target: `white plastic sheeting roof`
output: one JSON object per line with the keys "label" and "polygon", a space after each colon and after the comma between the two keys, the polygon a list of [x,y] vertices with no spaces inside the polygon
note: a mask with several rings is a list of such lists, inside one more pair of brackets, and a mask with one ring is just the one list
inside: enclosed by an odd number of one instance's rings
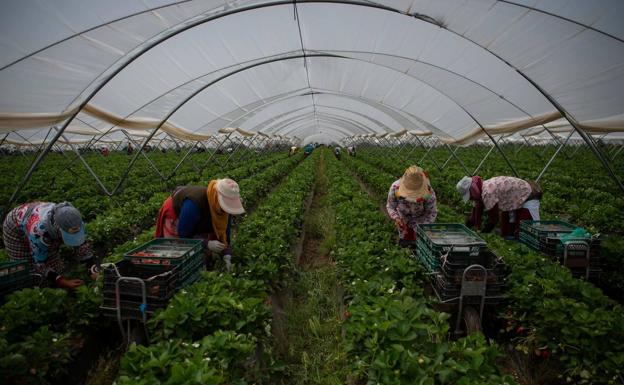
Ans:
{"label": "white plastic sheeting roof", "polygon": [[[624,3],[620,0],[463,0],[309,1],[123,0],[57,0],[51,3],[32,0],[6,0],[0,6],[0,132],[40,129],[39,138],[45,137],[50,126],[66,123],[83,131],[105,132],[116,127],[150,130],[166,119],[162,129],[171,135],[198,141],[226,126],[304,138],[325,136],[332,140],[359,134],[413,130],[430,131],[448,142],[469,143],[479,138],[485,129],[492,134],[512,132],[559,119],[564,111],[589,132],[624,131],[624,22]],[[556,107],[545,95],[561,106]]]}

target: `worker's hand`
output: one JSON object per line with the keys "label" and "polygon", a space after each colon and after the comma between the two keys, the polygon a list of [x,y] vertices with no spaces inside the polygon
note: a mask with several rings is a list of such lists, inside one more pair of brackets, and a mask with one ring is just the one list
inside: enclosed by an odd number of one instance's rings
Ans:
{"label": "worker's hand", "polygon": [[222,251],[225,247],[225,244],[217,240],[211,240],[210,242],[209,240],[207,246],[210,251],[218,253]]}
{"label": "worker's hand", "polygon": [[59,277],[56,282],[58,287],[63,288],[69,290],[74,290],[85,283],[83,281],[79,279],[66,279],[63,277]]}
{"label": "worker's hand", "polygon": [[226,266],[226,269],[229,273],[231,270],[232,266],[231,259],[231,255],[224,255],[223,258],[223,260]]}
{"label": "worker's hand", "polygon": [[397,228],[403,231],[405,231],[406,227],[407,227],[405,223],[401,220],[400,219],[396,219],[395,222],[395,226],[396,224]]}
{"label": "worker's hand", "polygon": [[94,281],[97,280],[97,279],[99,275],[99,267],[95,264],[91,266],[89,270],[89,274],[90,278]]}

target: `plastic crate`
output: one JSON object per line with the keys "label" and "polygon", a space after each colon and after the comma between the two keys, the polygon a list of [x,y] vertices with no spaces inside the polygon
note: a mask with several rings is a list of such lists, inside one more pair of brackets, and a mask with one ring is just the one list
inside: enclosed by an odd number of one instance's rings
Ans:
{"label": "plastic crate", "polygon": [[[530,247],[545,254],[550,256],[555,260],[563,264],[566,244],[568,244],[568,254],[565,266],[570,269],[574,277],[585,277],[589,268],[589,279],[597,279],[600,275],[600,256],[601,248],[600,239],[594,237],[590,238],[578,238],[566,239],[565,244],[561,238],[569,234],[577,227],[564,221],[521,221],[521,225],[519,237],[520,241]],[[589,247],[589,261],[586,254]],[[571,242],[579,242],[573,246]]]}
{"label": "plastic crate", "polygon": [[[175,267],[169,265],[149,266],[135,265],[126,259],[111,266],[105,267],[103,271],[103,299],[102,310],[116,316],[116,300],[117,294],[116,283],[119,277],[134,277],[139,278],[145,283],[146,295],[146,306],[143,310],[148,314],[159,308],[166,307],[169,300],[176,292],[179,275],[179,270]],[[119,285],[119,296],[121,307],[121,312],[124,318],[130,318],[134,315],[141,314],[142,294],[142,284],[132,281],[122,281]]]}
{"label": "plastic crate", "polygon": [[197,239],[171,238],[156,238],[132,250],[124,255],[124,259],[131,261],[134,265],[146,265],[151,266],[156,265],[175,266],[183,264],[187,259],[202,255],[203,249],[202,241]]}
{"label": "plastic crate", "polygon": [[486,249],[486,242],[475,233],[462,224],[419,224],[417,230],[417,248],[419,259],[424,263],[426,268],[430,271],[439,270],[442,255],[449,262],[459,264],[464,264],[469,265],[475,263],[479,260],[479,254]]}
{"label": "plastic crate", "polygon": [[33,286],[34,281],[31,275],[31,266],[29,260],[25,260],[19,261],[0,262],[0,298],[14,291],[24,288]]}
{"label": "plastic crate", "polygon": [[534,241],[539,241],[540,238],[553,237],[558,237],[572,232],[577,226],[571,224],[567,222],[555,220],[533,221],[535,220],[524,220],[520,222],[520,230],[526,233],[528,237],[533,237]]}
{"label": "plastic crate", "polygon": [[[437,274],[432,277],[432,284],[439,298],[443,302],[448,302],[454,300],[458,300],[461,292],[461,283],[454,284],[447,281],[446,277],[442,274]],[[485,304],[491,305],[499,303],[502,299],[505,288],[505,283],[501,281],[502,282],[488,282],[486,287],[485,298]],[[476,302],[480,302],[480,297],[473,298],[472,296],[467,296],[466,299],[474,298]]]}
{"label": "plastic crate", "polygon": [[[503,282],[509,273],[508,266],[495,254],[489,250],[481,252],[474,263],[483,266],[486,270],[488,284]],[[447,261],[442,263],[440,271],[441,273],[449,283],[457,284],[461,283],[463,272],[468,266],[464,264],[455,264]]]}

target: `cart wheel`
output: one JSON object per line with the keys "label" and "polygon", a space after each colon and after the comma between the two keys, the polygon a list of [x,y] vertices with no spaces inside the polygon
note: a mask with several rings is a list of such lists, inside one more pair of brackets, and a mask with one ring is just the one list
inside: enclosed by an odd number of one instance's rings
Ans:
{"label": "cart wheel", "polygon": [[481,320],[478,312],[473,306],[468,306],[463,309],[462,323],[467,336],[475,332],[482,330]]}

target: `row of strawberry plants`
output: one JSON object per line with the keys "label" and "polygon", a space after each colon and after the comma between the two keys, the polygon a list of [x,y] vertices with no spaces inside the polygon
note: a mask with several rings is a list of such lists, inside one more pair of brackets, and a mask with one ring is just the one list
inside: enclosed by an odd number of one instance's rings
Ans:
{"label": "row of strawberry plants", "polygon": [[349,300],[344,327],[346,333],[347,349],[352,359],[352,371],[357,381],[388,384],[511,384],[514,380],[500,374],[495,364],[499,353],[497,347],[488,345],[482,334],[475,334],[457,341],[448,341],[449,328],[448,315],[434,310],[423,292],[424,270],[407,252],[394,244],[395,231],[380,212],[378,204],[362,191],[351,175],[332,158],[327,167],[330,183],[329,196],[336,213],[336,248],[332,253],[338,264]]}
{"label": "row of strawberry plants", "polygon": [[[248,212],[258,204],[267,194],[275,184],[275,180],[280,180],[291,171],[303,158],[303,154],[278,160],[270,159],[255,163],[248,164],[229,171],[224,171],[215,174],[213,178],[219,178],[228,177],[238,181],[242,200]],[[110,253],[107,261],[115,261],[120,259],[122,254],[146,242],[152,238],[154,233],[154,228],[152,227],[139,234],[133,239],[115,247]],[[238,222],[245,219],[247,214],[237,218]]]}
{"label": "row of strawberry plants", "polygon": [[[564,194],[563,184],[570,186],[567,190],[575,190],[573,180],[582,176],[574,176],[566,162],[567,168],[555,170],[550,174],[546,174],[546,180],[541,184],[545,191],[541,206],[542,219],[579,221],[578,225],[586,226],[591,233],[603,233],[601,244],[601,249],[603,272],[600,280],[597,284],[607,295],[621,303],[624,303],[624,271],[621,267],[624,262],[624,236],[616,234],[604,234],[604,232],[616,230],[621,233],[620,223],[624,223],[620,218],[624,215],[624,200],[619,192],[609,192],[608,185],[609,180],[601,180],[601,188],[605,190],[598,194],[588,195]],[[469,209],[454,188],[455,184],[464,173],[456,167],[448,167],[442,171],[432,168],[429,172],[433,186],[441,201],[447,205],[464,211]],[[394,175],[398,178],[410,163],[406,161],[393,161],[380,154],[376,155],[366,152],[360,152],[359,157],[366,162]],[[599,215],[580,216],[575,213],[575,207],[587,207],[583,211],[587,213],[599,213]],[[464,149],[461,155],[465,158],[475,152]],[[495,175],[489,170],[485,175]],[[600,175],[599,170],[595,170],[595,175]],[[590,160],[586,164],[595,163]],[[609,195],[608,200],[603,194]]]}
{"label": "row of strawberry plants", "polygon": [[[6,374],[7,378],[14,378],[13,374],[18,375],[28,383],[44,383],[51,378],[56,378],[67,370],[67,364],[79,350],[78,346],[87,334],[96,332],[109,324],[107,319],[99,318],[99,307],[101,300],[101,282],[78,288],[77,296],[70,296],[65,291],[50,289],[26,289],[12,294],[3,308],[0,323],[2,332],[0,336],[0,356],[12,357],[5,365],[0,365],[0,374]],[[241,188],[248,188],[261,196],[274,181],[289,172],[302,157],[295,158],[287,158],[276,164],[273,160],[257,161],[232,170],[229,174],[241,180]],[[122,253],[151,239],[153,235],[153,227],[135,239],[119,247],[115,251]],[[237,286],[232,291],[245,295],[245,288]],[[260,174],[256,173],[270,164],[274,164],[270,169]],[[39,316],[32,318],[31,312],[39,308]],[[40,360],[29,361],[28,357],[40,357]],[[23,329],[23,323],[29,323],[29,328]],[[66,318],[69,313],[68,322],[62,322]],[[59,359],[50,360],[51,356]]]}
{"label": "row of strawberry plants", "polygon": [[[52,202],[70,200],[83,214],[88,221],[109,208],[128,202],[142,203],[154,193],[164,191],[177,182],[197,178],[196,172],[187,168],[181,168],[171,180],[163,181],[157,176],[145,159],[141,157],[131,170],[120,191],[111,198],[105,197],[99,187],[80,162],[68,166],[68,161],[74,154],[69,154],[64,157],[59,154],[50,154],[37,170],[32,179],[23,189],[17,198],[17,203],[31,200],[52,201]],[[106,158],[93,154],[86,154],[85,158],[104,185],[111,189],[118,181],[130,158],[125,155],[115,153]],[[30,158],[16,157],[2,157],[0,163],[0,170],[4,171],[7,181],[0,190],[0,202],[6,202],[23,175],[19,170],[28,166]],[[159,167],[162,173],[166,173],[176,165],[177,159],[158,153]],[[228,165],[235,168],[241,161],[233,161]],[[211,174],[217,168],[213,166],[204,171]],[[217,160],[221,161],[225,159],[215,159],[215,165]]]}
{"label": "row of strawberry plants", "polygon": [[[523,331],[522,335],[513,341],[517,348],[529,354],[536,354],[546,358],[552,355],[549,363],[555,367],[560,365],[566,379],[579,383],[619,383],[622,379],[622,365],[624,361],[624,348],[618,344],[612,345],[611,341],[624,340],[624,325],[618,321],[624,318],[624,309],[606,296],[596,287],[584,281],[572,278],[568,270],[544,256],[517,243],[506,241],[492,234],[482,234],[492,249],[501,256],[513,268],[508,280],[508,305],[501,308],[501,317],[508,318],[510,328]],[[384,197],[394,177],[377,169],[360,160],[347,159],[346,163],[380,195]],[[444,205],[445,195],[438,193],[438,206],[447,221],[461,221],[462,206]]]}
{"label": "row of strawberry plants", "polygon": [[[141,229],[152,223],[163,201],[169,196],[170,192],[160,192],[152,194],[144,204],[134,201],[129,201],[118,207],[111,209],[87,223],[87,231],[94,247],[100,254],[104,254],[115,245],[126,241],[130,235],[137,235]],[[294,160],[281,155],[279,157],[271,156],[242,164],[242,165],[227,172],[217,170],[216,164],[212,169],[213,175],[226,175],[231,172],[232,177],[245,178],[253,175],[263,169],[270,170],[274,165],[282,163],[291,164]],[[175,179],[182,184],[190,184],[194,183],[207,184],[207,180],[188,179],[184,180]]]}
{"label": "row of strawberry plants", "polygon": [[[269,289],[265,282],[279,277],[279,263],[268,263],[282,261],[285,244],[287,251],[297,233],[291,230],[303,213],[305,199],[313,182],[312,161],[306,161],[299,165],[239,227],[235,245],[237,260],[233,274],[204,273],[202,280],[176,295],[167,308],[157,313],[149,323],[151,333],[157,342],[149,347],[132,346],[122,360],[119,384],[149,383],[238,384],[261,382],[275,367],[268,342],[270,336],[270,314],[267,306]],[[276,267],[270,274],[259,274],[259,270],[253,267],[260,262],[263,266],[262,272],[267,273],[266,264]],[[292,202],[297,209],[280,211],[285,201]],[[268,217],[279,226],[275,227],[259,226]]]}

